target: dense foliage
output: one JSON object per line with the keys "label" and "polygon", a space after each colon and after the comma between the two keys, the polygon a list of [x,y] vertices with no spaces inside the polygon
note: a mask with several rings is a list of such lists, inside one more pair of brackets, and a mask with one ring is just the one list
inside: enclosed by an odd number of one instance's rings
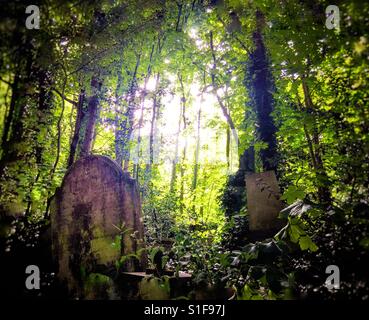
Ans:
{"label": "dense foliage", "polygon": [[[48,249],[51,199],[68,169],[79,158],[90,152],[111,157],[138,181],[142,202],[148,254],[152,267],[160,269],[156,276],[163,278],[163,268],[191,271],[193,286],[189,298],[215,297],[245,299],[351,298],[369,299],[368,259],[369,255],[369,5],[362,0],[337,1],[340,12],[340,28],[327,29],[325,9],[330,3],[324,0],[300,1],[177,0],[71,1],[33,1],[40,9],[40,29],[25,28],[27,1],[9,1],[2,3],[0,30],[0,247],[3,272],[13,274],[6,283],[15,295],[23,294],[23,279],[13,281],[29,259],[34,259],[43,269],[45,283],[41,296],[64,294],[54,281],[55,272]],[[253,241],[248,231],[247,201],[245,190],[245,176],[249,171],[260,172],[271,169],[276,171],[286,208],[280,215],[286,226],[273,237],[260,241]],[[341,273],[341,289],[329,291],[324,284],[327,265],[339,265]],[[232,295],[223,288],[233,288]]]}

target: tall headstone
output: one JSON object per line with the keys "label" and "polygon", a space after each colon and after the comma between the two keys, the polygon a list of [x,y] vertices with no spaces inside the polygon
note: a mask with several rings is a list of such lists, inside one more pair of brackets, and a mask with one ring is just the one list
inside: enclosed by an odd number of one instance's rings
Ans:
{"label": "tall headstone", "polygon": [[283,205],[280,199],[280,192],[277,180],[274,171],[267,171],[262,173],[251,173],[246,176],[247,205],[249,217],[249,226],[250,234],[256,238],[255,240],[260,240],[264,237],[271,236],[273,232],[282,226],[282,222],[278,218],[278,213],[282,210]]}
{"label": "tall headstone", "polygon": [[[135,180],[130,178],[128,173],[123,171],[114,161],[106,157],[91,155],[78,160],[69,170],[65,176],[61,186],[57,191],[53,200],[51,215],[52,241],[53,253],[58,265],[58,277],[61,282],[66,284],[69,292],[72,296],[84,298],[110,298],[114,295],[111,283],[104,276],[97,277],[96,274],[108,275],[116,270],[120,256],[135,253],[143,246],[143,225],[141,221],[141,208],[140,199]],[[137,271],[144,268],[144,259],[139,263],[133,259],[127,259],[123,268],[127,271]],[[105,290],[98,297],[94,296],[94,292],[99,285]]]}

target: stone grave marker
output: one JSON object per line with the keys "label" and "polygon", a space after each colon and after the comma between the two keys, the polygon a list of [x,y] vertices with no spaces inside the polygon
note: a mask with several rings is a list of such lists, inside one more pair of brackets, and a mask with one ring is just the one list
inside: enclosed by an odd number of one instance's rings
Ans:
{"label": "stone grave marker", "polygon": [[[58,267],[58,277],[61,282],[66,284],[69,292],[72,296],[84,298],[116,298],[110,278],[102,276],[96,276],[96,274],[108,275],[116,269],[116,264],[121,256],[137,252],[143,245],[143,225],[141,221],[141,208],[140,199],[135,180],[130,178],[129,174],[125,172],[112,160],[103,156],[91,155],[80,159],[71,167],[65,176],[61,186],[57,191],[52,202],[51,215],[52,243],[53,254],[57,261]],[[145,269],[145,260],[143,257],[140,262],[133,259],[127,259],[124,266],[124,271],[139,271]],[[98,288],[103,288],[103,292],[99,292]]]}
{"label": "stone grave marker", "polygon": [[268,172],[257,173],[253,173],[246,175],[247,206],[249,217],[249,229],[252,236],[256,241],[273,235],[273,232],[277,230],[283,226],[282,221],[278,219],[278,213],[282,210],[283,205],[280,199],[280,192],[277,180],[274,171],[266,171]]}

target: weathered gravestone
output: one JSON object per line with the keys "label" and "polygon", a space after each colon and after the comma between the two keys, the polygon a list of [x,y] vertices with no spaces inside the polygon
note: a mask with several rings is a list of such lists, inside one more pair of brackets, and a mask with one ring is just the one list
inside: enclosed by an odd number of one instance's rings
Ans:
{"label": "weathered gravestone", "polygon": [[283,205],[280,199],[280,192],[277,180],[274,171],[269,171],[261,173],[253,173],[246,175],[247,205],[249,217],[249,228],[251,237],[255,240],[260,240],[267,237],[272,236],[274,232],[283,226],[282,221],[278,219],[278,213],[282,210]]}
{"label": "weathered gravestone", "polygon": [[[51,212],[52,242],[53,252],[58,264],[58,277],[61,282],[66,283],[69,293],[73,296],[83,298],[115,298],[113,281],[107,276],[110,272],[114,273],[117,262],[121,256],[136,253],[143,245],[143,225],[141,221],[141,204],[136,182],[113,161],[107,157],[91,155],[78,160],[69,170],[65,176],[62,185],[57,191],[54,198]],[[145,262],[143,257],[140,264],[134,259],[127,259],[123,268],[127,271],[136,271],[144,269]]]}

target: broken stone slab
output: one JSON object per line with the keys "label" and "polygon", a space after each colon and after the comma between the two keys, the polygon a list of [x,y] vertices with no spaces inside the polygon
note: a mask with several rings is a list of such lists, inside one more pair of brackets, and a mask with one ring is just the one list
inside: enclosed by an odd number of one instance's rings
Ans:
{"label": "broken stone slab", "polygon": [[[107,275],[114,272],[121,256],[137,253],[139,249],[143,247],[143,225],[141,219],[141,204],[136,182],[112,160],[103,156],[91,155],[80,159],[69,169],[64,178],[61,187],[57,190],[52,203],[51,212],[52,250],[58,266],[58,277],[61,282],[65,283],[71,295],[82,298],[91,296],[87,285],[90,273],[103,273]],[[145,270],[147,260],[143,257],[139,263],[136,259],[127,259],[122,268],[127,271]]]}
{"label": "broken stone slab", "polygon": [[280,198],[280,191],[274,170],[260,173],[252,173],[246,175],[247,206],[249,218],[249,228],[251,236],[254,240],[261,240],[273,235],[273,233],[283,226],[283,222],[278,217],[279,213],[283,208],[283,204]]}

